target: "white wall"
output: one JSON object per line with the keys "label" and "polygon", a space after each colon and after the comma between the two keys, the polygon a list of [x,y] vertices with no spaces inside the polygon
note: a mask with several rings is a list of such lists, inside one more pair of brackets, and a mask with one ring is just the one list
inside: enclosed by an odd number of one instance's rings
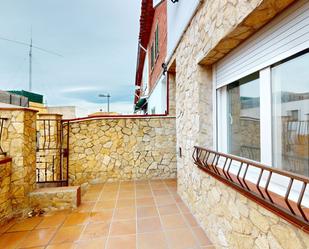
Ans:
{"label": "white wall", "polygon": [[[166,76],[162,76],[153,90],[151,94],[148,99],[148,114],[165,114],[165,113],[167,109],[167,85]],[[152,109],[155,108],[155,113],[152,113]]]}
{"label": "white wall", "polygon": [[168,62],[172,55],[179,41],[189,22],[199,4],[200,0],[180,0],[176,3],[173,3],[169,0],[168,0],[167,5],[168,30],[167,35],[168,33],[167,60]]}
{"label": "white wall", "polygon": [[146,54],[143,70],[143,76],[142,81],[143,87],[142,85],[143,89],[142,88],[144,95],[148,95],[149,91],[149,79],[148,62],[148,51]]}

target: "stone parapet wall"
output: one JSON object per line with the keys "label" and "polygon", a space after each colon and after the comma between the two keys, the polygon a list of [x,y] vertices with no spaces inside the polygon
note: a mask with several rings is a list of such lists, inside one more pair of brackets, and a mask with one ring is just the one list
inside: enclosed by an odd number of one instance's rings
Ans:
{"label": "stone parapet wall", "polygon": [[12,210],[11,191],[11,169],[12,165],[11,160],[10,158],[0,158],[0,226],[3,224],[12,217]]}
{"label": "stone parapet wall", "polygon": [[82,121],[70,123],[69,150],[69,173],[71,185],[86,185],[90,183],[101,183],[106,181],[135,180],[161,178],[176,178],[176,163],[175,118],[171,117],[133,118],[120,118],[112,118]]}

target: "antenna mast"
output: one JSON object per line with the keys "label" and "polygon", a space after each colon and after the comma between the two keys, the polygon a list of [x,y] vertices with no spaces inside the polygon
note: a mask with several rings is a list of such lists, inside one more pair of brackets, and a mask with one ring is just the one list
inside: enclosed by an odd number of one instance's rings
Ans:
{"label": "antenna mast", "polygon": [[29,57],[29,90],[31,93],[32,89],[32,46],[33,48],[32,41],[32,36],[31,38],[30,46]]}
{"label": "antenna mast", "polygon": [[32,36],[32,28],[31,31],[31,39],[30,44],[25,42],[14,40],[3,37],[0,36],[0,40],[3,40],[12,43],[18,44],[24,46],[26,46],[30,48],[29,53],[29,90],[31,93],[32,89],[32,65],[33,53],[33,49],[39,50],[45,53],[51,54],[56,56],[63,57],[62,55],[52,51],[33,45]]}

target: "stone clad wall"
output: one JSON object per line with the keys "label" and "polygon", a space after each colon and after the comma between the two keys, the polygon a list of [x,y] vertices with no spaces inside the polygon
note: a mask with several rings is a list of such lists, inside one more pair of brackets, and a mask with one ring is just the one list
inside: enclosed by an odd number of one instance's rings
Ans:
{"label": "stone clad wall", "polygon": [[11,168],[12,166],[11,161],[7,161],[8,158],[0,158],[0,226],[4,223],[9,219],[11,218],[13,212],[12,212],[11,191]]}
{"label": "stone clad wall", "polygon": [[28,109],[0,109],[0,116],[9,119],[4,122],[4,127],[2,141],[2,146],[7,155],[12,158],[11,188],[12,204],[14,215],[18,215],[27,212],[29,205],[29,194],[35,187],[36,150],[36,111]]}
{"label": "stone clad wall", "polygon": [[228,248],[235,249],[242,248],[255,249],[274,248],[278,249],[287,248],[309,248],[309,236],[289,223],[281,219],[214,179],[197,169],[192,160],[192,155],[194,144],[213,148],[213,136],[214,132],[213,121],[213,75],[212,64],[222,57],[274,17],[278,13],[294,1],[290,0],[253,0],[249,1],[235,0],[220,0],[208,1],[203,1],[184,34],[174,54],[176,65],[176,127],[177,147],[182,149],[182,157],[177,157],[177,167],[178,189],[179,194],[198,219],[200,223],[212,241],[216,244],[217,248]]}
{"label": "stone clad wall", "polygon": [[89,183],[96,183],[110,181],[162,178],[176,178],[176,153],[175,118],[169,117],[161,117],[159,118],[113,118],[83,121],[70,123],[69,154],[69,172],[71,185],[86,185]]}

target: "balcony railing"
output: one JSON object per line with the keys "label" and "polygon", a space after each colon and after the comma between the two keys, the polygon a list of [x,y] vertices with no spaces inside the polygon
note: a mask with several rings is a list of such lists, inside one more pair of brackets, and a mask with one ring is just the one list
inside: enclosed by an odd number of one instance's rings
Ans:
{"label": "balcony railing", "polygon": [[306,190],[309,181],[308,177],[303,176],[267,166],[256,162],[204,148],[195,146],[194,148],[193,157],[195,163],[200,169],[254,201],[258,203],[267,209],[308,233],[309,233],[309,221],[308,197]]}

